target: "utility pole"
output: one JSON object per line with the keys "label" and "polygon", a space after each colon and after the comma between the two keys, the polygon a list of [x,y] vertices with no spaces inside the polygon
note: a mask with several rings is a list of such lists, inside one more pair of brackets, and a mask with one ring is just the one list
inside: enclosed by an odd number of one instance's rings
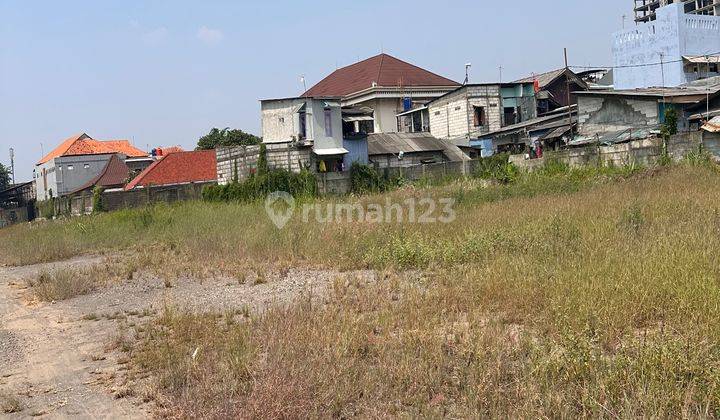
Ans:
{"label": "utility pole", "polygon": [[664,53],[660,52],[661,68],[662,81],[663,105],[663,112],[665,112],[666,103],[665,88],[665,83],[664,62]]}
{"label": "utility pole", "polygon": [[710,59],[709,55],[706,55],[705,57],[707,64],[707,72],[706,77],[707,81],[706,86],[706,121],[709,122],[710,120],[709,102],[710,92]]}
{"label": "utility pole", "polygon": [[499,82],[502,83],[503,79],[503,69],[502,65],[500,66],[499,67],[499,75],[500,79]]}
{"label": "utility pole", "polygon": [[573,133],[572,111],[571,102],[570,86],[569,69],[567,48],[564,48],[564,58],[565,66],[566,86],[567,100],[568,114],[568,121],[570,129],[569,131],[570,135],[570,139],[572,139]]}
{"label": "utility pole", "polygon": [[15,178],[14,157],[14,149],[12,148],[9,149],[10,157],[11,169],[12,181],[12,185],[16,185]]}

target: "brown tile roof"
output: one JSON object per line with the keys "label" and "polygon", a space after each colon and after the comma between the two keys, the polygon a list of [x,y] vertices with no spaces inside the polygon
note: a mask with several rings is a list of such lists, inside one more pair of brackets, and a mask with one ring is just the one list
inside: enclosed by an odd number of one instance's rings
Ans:
{"label": "brown tile roof", "polygon": [[386,54],[381,54],[337,70],[308,90],[303,97],[314,97],[332,96],[340,97],[345,96],[371,88],[374,84],[381,87],[397,87],[401,86],[412,87],[437,86],[460,86],[456,82],[413,65]]}
{"label": "brown tile roof", "polygon": [[125,190],[130,190],[138,186],[165,185],[169,185],[196,182],[208,182],[217,180],[217,163],[215,150],[203,150],[199,151],[177,152],[166,155],[152,164],[142,172],[125,187]]}
{"label": "brown tile roof", "polygon": [[78,188],[75,192],[77,192],[97,186],[104,188],[116,188],[124,186],[130,174],[130,168],[116,155],[112,155],[107,164],[101,173],[82,187]]}
{"label": "brown tile roof", "polygon": [[103,141],[93,139],[84,133],[70,137],[64,141],[56,148],[40,160],[36,165],[40,165],[58,157],[65,156],[100,154],[121,153],[131,157],[136,157],[147,156],[147,153],[132,146],[128,140],[111,140]]}

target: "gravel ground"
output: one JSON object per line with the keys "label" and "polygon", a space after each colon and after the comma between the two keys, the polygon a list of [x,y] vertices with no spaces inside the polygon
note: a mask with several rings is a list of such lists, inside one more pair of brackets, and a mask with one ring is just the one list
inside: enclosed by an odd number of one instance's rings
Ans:
{"label": "gravel ground", "polygon": [[119,353],[108,351],[107,346],[119,332],[118,320],[140,323],[144,318],[158,314],[166,305],[198,312],[245,309],[256,314],[274,306],[290,305],[299,300],[323,301],[334,281],[375,282],[378,275],[372,271],[347,272],[295,269],[284,272],[267,273],[262,283],[251,277],[242,283],[235,279],[224,277],[202,279],[186,277],[169,282],[149,273],[136,273],[131,279],[107,286],[90,294],[54,303],[38,303],[32,299],[24,281],[44,271],[62,267],[80,267],[108,263],[103,257],[85,257],[63,262],[20,267],[0,267],[0,393],[19,399],[23,408],[19,413],[4,414],[11,418],[53,417],[60,418],[148,418],[152,409],[135,398],[122,395],[123,362]]}

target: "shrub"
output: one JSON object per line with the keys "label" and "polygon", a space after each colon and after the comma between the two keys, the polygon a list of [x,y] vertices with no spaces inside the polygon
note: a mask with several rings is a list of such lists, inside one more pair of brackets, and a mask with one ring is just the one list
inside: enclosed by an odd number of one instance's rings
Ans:
{"label": "shrub", "polygon": [[99,268],[86,268],[82,269],[59,269],[52,271],[40,273],[37,278],[28,280],[27,284],[32,289],[35,296],[42,301],[59,301],[86,294],[94,290],[98,284],[101,271]]}
{"label": "shrub", "polygon": [[355,162],[350,168],[351,186],[351,192],[358,194],[373,193],[385,191],[388,187],[388,183],[371,165],[366,165]]}
{"label": "shrub", "polygon": [[106,212],[107,210],[103,197],[103,188],[96,186],[93,190],[93,213],[97,213]]}
{"label": "shrub", "polygon": [[509,162],[509,154],[503,153],[481,159],[473,172],[473,176],[482,179],[495,180],[502,183],[509,183],[517,179],[518,171],[514,164]]}
{"label": "shrub", "polygon": [[299,173],[295,173],[281,169],[268,171],[262,175],[262,170],[242,182],[235,182],[225,185],[209,186],[203,189],[202,196],[204,200],[212,202],[233,201],[249,202],[261,199],[276,191],[284,191],[295,197],[313,197],[318,195],[316,177],[310,172],[304,169]]}

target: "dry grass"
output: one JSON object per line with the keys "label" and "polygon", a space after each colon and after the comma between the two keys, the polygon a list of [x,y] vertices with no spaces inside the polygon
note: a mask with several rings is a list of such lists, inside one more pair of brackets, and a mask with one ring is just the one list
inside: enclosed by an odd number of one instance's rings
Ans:
{"label": "dry grass", "polygon": [[0,392],[0,413],[10,414],[15,413],[21,412],[24,408],[20,400],[15,396],[11,394],[4,392]]}
{"label": "dry grass", "polygon": [[[135,370],[155,377],[151,393],[170,417],[498,417],[720,417],[720,222],[720,175],[712,168],[683,166],[631,175],[612,173],[560,173],[526,178],[516,184],[485,189],[470,181],[429,189],[409,188],[389,195],[399,200],[412,196],[453,196],[459,200],[457,222],[447,225],[302,224],[297,219],[279,233],[265,218],[257,218],[260,206],[191,204],[153,210],[152,222],[131,212],[83,221],[91,232],[117,228],[168,251],[161,258],[187,260],[236,273],[258,273],[258,267],[233,265],[248,260],[387,269],[387,274],[378,284],[337,283],[327,305],[311,306],[307,301],[248,317],[219,314],[191,314],[169,308],[159,320],[134,333],[138,343],[126,347]],[[77,246],[122,247],[124,238],[107,245],[99,233]],[[424,276],[411,282],[393,271],[418,268]],[[124,220],[143,220],[144,232],[133,231]],[[72,233],[75,221],[59,224]]]}
{"label": "dry grass", "polygon": [[64,300],[90,293],[99,287],[113,281],[128,280],[138,267],[130,262],[109,261],[103,264],[86,267],[70,267],[53,269],[41,272],[36,278],[31,278],[26,280],[27,285],[38,300],[47,302]]}

